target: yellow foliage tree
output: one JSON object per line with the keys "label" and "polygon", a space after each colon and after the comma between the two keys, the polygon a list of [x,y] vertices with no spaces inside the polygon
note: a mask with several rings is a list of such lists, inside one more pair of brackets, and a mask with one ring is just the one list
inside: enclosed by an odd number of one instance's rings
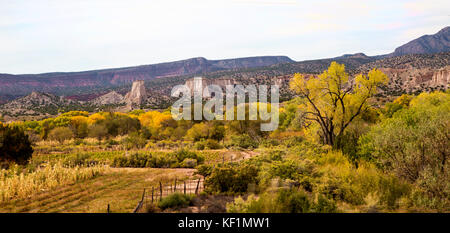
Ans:
{"label": "yellow foliage tree", "polygon": [[163,122],[166,121],[170,120],[172,117],[169,113],[163,113],[156,111],[149,111],[139,116],[139,119],[142,125],[151,129],[157,129],[161,128]]}
{"label": "yellow foliage tree", "polygon": [[352,121],[369,107],[369,99],[377,93],[377,88],[383,84],[387,84],[388,78],[384,73],[377,69],[372,70],[366,75],[361,74],[351,80],[345,70],[345,65],[332,62],[327,70],[315,78],[307,78],[301,74],[295,74],[293,79],[290,83],[290,88],[298,94],[302,99],[304,103],[299,107],[302,111],[302,118],[306,126],[316,122],[320,126],[324,143],[330,145],[334,145],[336,138],[342,135],[347,127]]}
{"label": "yellow foliage tree", "polygon": [[87,136],[88,132],[88,117],[82,116],[73,116],[75,117],[71,117],[71,125],[72,129],[74,132],[76,137],[82,138]]}
{"label": "yellow foliage tree", "polygon": [[88,118],[88,123],[91,125],[99,121],[107,119],[103,115],[99,113],[95,113],[91,115]]}

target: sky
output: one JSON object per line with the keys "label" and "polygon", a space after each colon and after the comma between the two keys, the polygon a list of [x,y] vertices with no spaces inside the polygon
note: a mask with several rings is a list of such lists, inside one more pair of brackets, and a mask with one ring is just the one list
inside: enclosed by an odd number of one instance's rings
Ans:
{"label": "sky", "polygon": [[24,74],[29,73],[66,72],[132,66],[180,60],[195,57],[204,57],[208,59],[222,59],[255,56],[274,55],[285,55],[296,61],[334,57],[345,54],[362,52],[369,56],[389,53],[399,46],[424,34],[433,34],[450,24],[450,0],[379,0],[375,1],[359,0],[317,0],[313,1],[291,0],[149,0],[145,1],[131,0],[124,1],[106,0],[0,0],[0,73]]}

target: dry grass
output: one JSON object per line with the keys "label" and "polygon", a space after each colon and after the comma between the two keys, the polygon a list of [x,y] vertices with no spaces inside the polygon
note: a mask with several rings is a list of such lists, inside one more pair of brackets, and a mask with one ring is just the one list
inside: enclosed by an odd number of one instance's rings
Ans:
{"label": "dry grass", "polygon": [[52,166],[49,165],[43,168],[37,169],[36,171],[29,173],[12,173],[11,171],[3,170],[0,171],[0,203],[8,201],[17,198],[25,198],[42,191],[46,191],[59,186],[74,183],[79,181],[91,179],[104,172],[105,168],[100,166],[88,167],[81,167],[69,168],[63,167],[61,163],[57,163]]}
{"label": "dry grass", "polygon": [[176,179],[183,180],[193,175],[194,169],[164,169],[142,168],[112,168],[102,175],[92,179],[77,183],[60,187],[46,192],[41,192],[28,198],[17,199],[0,205],[0,212],[62,212],[93,213],[106,212],[109,203],[111,212],[131,212],[139,201],[144,188],[157,187],[160,181],[168,183]]}

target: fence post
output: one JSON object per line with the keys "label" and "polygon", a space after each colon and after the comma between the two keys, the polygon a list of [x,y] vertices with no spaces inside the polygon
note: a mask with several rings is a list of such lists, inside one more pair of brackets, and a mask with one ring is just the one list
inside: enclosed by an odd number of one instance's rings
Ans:
{"label": "fence post", "polygon": [[200,181],[200,179],[199,177],[197,184],[195,192],[196,196],[198,194],[198,190]]}
{"label": "fence post", "polygon": [[145,188],[144,188],[141,200],[141,202],[143,202],[145,197]]}
{"label": "fence post", "polygon": [[174,188],[174,192],[176,192],[176,191],[177,177],[176,179],[175,177]]}
{"label": "fence post", "polygon": [[184,193],[186,196],[186,182],[184,180]]}
{"label": "fence post", "polygon": [[162,194],[163,190],[161,181],[159,182],[160,184],[160,201],[162,198]]}
{"label": "fence post", "polygon": [[110,204],[108,202],[107,207],[107,213],[110,213]]}
{"label": "fence post", "polygon": [[154,187],[152,187],[152,192],[151,201],[153,204],[154,200]]}

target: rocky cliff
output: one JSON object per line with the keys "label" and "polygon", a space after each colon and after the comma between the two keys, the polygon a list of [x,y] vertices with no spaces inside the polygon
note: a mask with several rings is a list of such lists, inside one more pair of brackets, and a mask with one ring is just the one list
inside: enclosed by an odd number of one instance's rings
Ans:
{"label": "rocky cliff", "polygon": [[127,93],[124,100],[129,107],[133,109],[138,108],[146,101],[147,97],[147,93],[145,87],[145,82],[142,80],[138,80],[140,81],[135,81],[133,82],[131,92]]}

